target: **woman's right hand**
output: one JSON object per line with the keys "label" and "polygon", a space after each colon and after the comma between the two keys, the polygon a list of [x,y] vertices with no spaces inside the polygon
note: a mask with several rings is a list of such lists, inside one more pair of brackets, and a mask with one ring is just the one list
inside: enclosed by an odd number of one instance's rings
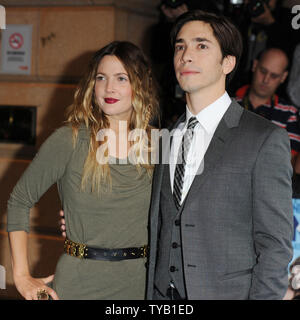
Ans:
{"label": "woman's right hand", "polygon": [[54,279],[54,275],[44,278],[34,278],[29,275],[24,275],[20,276],[14,276],[14,281],[17,289],[22,296],[27,300],[38,300],[38,292],[42,290],[46,290],[49,295],[54,300],[59,300],[59,299],[55,291],[51,288],[46,285],[46,284],[50,282]]}

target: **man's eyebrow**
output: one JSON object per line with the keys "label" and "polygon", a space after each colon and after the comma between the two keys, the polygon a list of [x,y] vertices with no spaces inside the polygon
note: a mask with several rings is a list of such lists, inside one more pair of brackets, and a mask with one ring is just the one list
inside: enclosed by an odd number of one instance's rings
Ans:
{"label": "man's eyebrow", "polygon": [[212,41],[206,38],[197,37],[193,39],[193,41],[200,42],[207,42],[212,43]]}
{"label": "man's eyebrow", "polygon": [[269,71],[268,69],[263,67],[264,66],[260,66],[260,69],[263,71],[265,71],[271,74],[277,76],[279,76],[282,75],[274,72]]}
{"label": "man's eyebrow", "polygon": [[[212,43],[212,41],[206,38],[198,37],[196,37],[192,39],[192,41],[197,42],[207,42]],[[175,43],[181,43],[185,42],[184,39],[180,38],[179,38],[175,40]]]}

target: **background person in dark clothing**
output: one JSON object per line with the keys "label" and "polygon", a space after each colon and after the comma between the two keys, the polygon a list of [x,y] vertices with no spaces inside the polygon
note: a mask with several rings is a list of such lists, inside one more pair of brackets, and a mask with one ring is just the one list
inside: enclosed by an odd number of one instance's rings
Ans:
{"label": "background person in dark clothing", "polygon": [[276,94],[277,89],[286,79],[288,75],[288,57],[281,49],[275,48],[270,48],[263,52],[258,59],[254,60],[252,70],[253,75],[251,85],[247,85],[242,87],[237,91],[236,96],[237,101],[245,108],[258,114],[271,121],[277,125],[286,129],[290,137],[292,153],[292,162],[295,163],[295,160],[300,150],[300,135],[298,109],[292,105],[286,103],[284,99]]}
{"label": "background person in dark clothing", "polygon": [[[268,48],[277,47],[285,50],[287,46],[286,40],[289,36],[289,27],[287,19],[282,16],[282,12],[281,1],[275,0],[244,0],[240,6],[233,6],[226,14],[235,22],[242,34],[244,45],[244,49],[239,69],[235,77],[231,83],[230,93],[232,94],[243,84],[249,83],[252,74],[251,70],[253,62],[259,55],[262,52]],[[284,94],[283,89],[281,94]]]}

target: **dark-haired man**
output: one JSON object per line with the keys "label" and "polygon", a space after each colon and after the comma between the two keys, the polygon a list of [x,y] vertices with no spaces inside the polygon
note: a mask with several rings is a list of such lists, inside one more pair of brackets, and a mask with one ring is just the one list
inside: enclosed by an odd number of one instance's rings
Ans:
{"label": "dark-haired man", "polygon": [[[292,255],[291,245],[293,228],[290,151],[288,135],[284,130],[264,119],[243,109],[240,105],[230,99],[225,90],[226,78],[233,74],[241,54],[241,39],[238,30],[225,18],[199,11],[190,11],[179,17],[172,31],[175,71],[179,84],[186,93],[186,112],[175,125],[176,133],[172,137],[169,164],[158,164],[154,173],[149,225],[150,229],[149,238],[150,248],[147,299],[282,299],[287,289],[287,267]],[[163,146],[161,150],[166,150],[169,145]]]}

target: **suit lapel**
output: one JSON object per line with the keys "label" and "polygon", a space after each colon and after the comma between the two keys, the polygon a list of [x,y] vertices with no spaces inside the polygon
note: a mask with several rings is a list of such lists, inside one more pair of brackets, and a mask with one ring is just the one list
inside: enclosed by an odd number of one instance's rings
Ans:
{"label": "suit lapel", "polygon": [[[152,228],[156,227],[155,222],[158,216],[159,209],[160,195],[162,185],[162,181],[164,170],[169,170],[169,163],[170,149],[172,141],[172,136],[168,136],[167,139],[160,139],[159,144],[158,156],[157,158],[158,164],[155,165],[153,176],[151,200],[151,211],[150,218],[153,225]],[[179,123],[185,120],[185,113],[180,116],[178,120],[173,126],[169,128],[169,132],[172,132],[173,129],[177,127]]]}
{"label": "suit lapel", "polygon": [[[172,144],[172,135],[165,139],[160,139],[159,145],[158,162],[159,164],[155,164],[155,169],[153,175],[152,191],[151,202],[151,212],[158,212],[159,210],[160,193],[162,185],[162,181],[164,172],[164,170],[169,170],[170,149]],[[169,128],[169,132],[172,133],[172,130],[176,129],[181,122],[185,121],[186,115],[185,113],[181,115],[175,124]],[[170,183],[169,186],[171,188]],[[172,193],[170,189],[171,194]]]}
{"label": "suit lapel", "polygon": [[[181,115],[175,124],[171,127],[170,132],[171,134],[172,132],[172,131],[178,128],[178,126],[180,123],[185,121],[186,119],[186,113],[185,113]],[[173,135],[170,136],[170,141],[169,150],[171,150],[172,143],[173,139]],[[169,155],[168,158],[168,162],[166,163],[169,163]]]}
{"label": "suit lapel", "polygon": [[232,129],[238,126],[240,121],[240,118],[243,112],[241,105],[240,107],[234,99],[231,104],[221,120],[215,132],[208,148],[204,157],[204,162],[200,165],[203,166],[203,172],[196,175],[188,193],[182,206],[183,208],[186,201],[190,198],[198,197],[200,188],[208,177],[212,169],[219,163],[222,158],[223,154],[225,153],[227,144],[232,140],[232,135],[236,132]]}

